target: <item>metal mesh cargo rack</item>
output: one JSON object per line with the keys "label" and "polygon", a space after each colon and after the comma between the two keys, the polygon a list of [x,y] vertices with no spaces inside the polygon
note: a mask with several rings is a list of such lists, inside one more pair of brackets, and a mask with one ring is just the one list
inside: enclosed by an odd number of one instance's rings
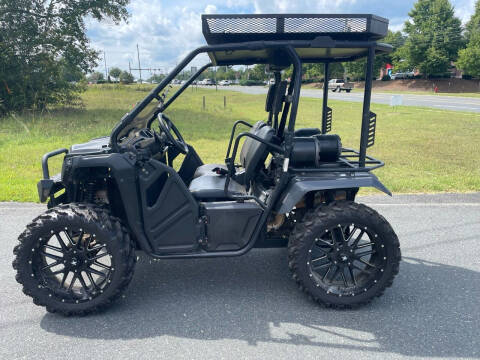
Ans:
{"label": "metal mesh cargo rack", "polygon": [[278,40],[312,40],[319,36],[329,36],[335,40],[365,41],[382,39],[388,32],[388,20],[371,14],[267,14],[229,15],[223,14],[221,15],[202,15],[202,23],[203,33],[208,44],[234,43],[238,42]]}
{"label": "metal mesh cargo rack", "polygon": [[360,166],[360,153],[356,150],[349,148],[342,148],[342,152],[337,162],[333,163],[326,163],[319,167],[313,168],[291,168],[290,170],[301,173],[324,172],[338,172],[342,173],[363,172],[368,172],[384,166],[384,162],[370,156],[366,155],[365,166]]}

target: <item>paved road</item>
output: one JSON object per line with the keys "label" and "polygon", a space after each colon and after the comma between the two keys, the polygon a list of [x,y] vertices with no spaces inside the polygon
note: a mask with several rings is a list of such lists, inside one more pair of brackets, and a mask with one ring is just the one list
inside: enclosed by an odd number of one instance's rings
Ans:
{"label": "paved road", "polygon": [[287,269],[285,249],[255,250],[240,258],[228,259],[177,260],[153,262],[142,256],[125,298],[105,313],[81,318],[65,318],[47,313],[20,292],[11,267],[12,251],[16,238],[28,221],[44,208],[38,205],[0,203],[0,240],[5,252],[0,261],[0,276],[2,287],[0,302],[0,359],[106,358],[225,359],[248,358],[271,359],[301,359],[338,358],[350,359],[455,358],[480,359],[480,259],[480,193],[463,195],[396,196],[392,198],[377,196],[361,198],[391,221],[400,238],[404,258],[396,281],[383,297],[356,311],[336,311],[318,307],[296,289]]}
{"label": "paved road", "polygon": [[[409,94],[403,95],[403,105],[408,106],[417,106],[456,111],[480,113],[480,98],[460,97],[434,95],[420,95]],[[363,90],[359,89],[349,93],[339,93],[329,92],[329,99],[345,101],[363,102]],[[252,94],[266,94],[268,88],[259,86],[247,87],[249,86],[230,86],[225,89]],[[389,104],[393,94],[381,93],[372,93],[372,103],[385,104]],[[310,89],[302,89],[300,96],[316,98],[323,98],[322,90]]]}

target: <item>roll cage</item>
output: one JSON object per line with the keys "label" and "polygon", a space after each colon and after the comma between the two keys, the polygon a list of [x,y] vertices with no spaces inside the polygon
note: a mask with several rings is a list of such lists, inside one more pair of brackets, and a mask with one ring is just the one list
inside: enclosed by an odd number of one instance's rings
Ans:
{"label": "roll cage", "polygon": [[[383,162],[366,155],[367,148],[374,144],[376,115],[370,111],[374,59],[376,54],[387,53],[392,50],[392,46],[376,42],[387,34],[388,20],[371,15],[308,15],[304,14],[282,15],[265,14],[267,15],[202,15],[203,32],[208,44],[192,51],[141,101],[128,113],[124,115],[111,133],[110,142],[113,151],[119,152],[118,135],[154,99],[162,102],[148,122],[149,127],[158,113],[165,111],[208,67],[215,66],[269,64],[274,69],[276,84],[280,82],[280,70],[292,65],[293,71],[280,121],[275,120],[277,137],[282,140],[283,146],[271,143],[265,144],[288,159],[292,150],[296,118],[300,95],[303,63],[323,63],[325,71],[323,93],[321,131],[324,135],[331,130],[332,109],[328,107],[328,73],[330,63],[352,61],[366,57],[365,83],[359,151],[344,148],[340,160],[347,167],[337,168],[311,169],[316,172],[364,172],[383,166]],[[202,66],[167,100],[161,98],[161,92],[197,55],[207,53],[211,61]],[[229,157],[235,128],[233,129],[226,161],[231,171],[234,157]],[[233,154],[236,154],[240,137],[254,136],[248,133],[241,133],[235,142]],[[294,172],[309,172],[305,169],[289,169]],[[269,121],[272,121],[272,111],[269,111]]]}

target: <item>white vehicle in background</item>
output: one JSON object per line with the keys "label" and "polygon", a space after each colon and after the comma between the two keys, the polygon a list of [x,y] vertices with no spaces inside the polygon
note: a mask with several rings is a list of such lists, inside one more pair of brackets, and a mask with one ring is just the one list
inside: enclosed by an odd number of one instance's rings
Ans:
{"label": "white vehicle in background", "polygon": [[214,80],[206,78],[206,79],[201,80],[199,83],[199,85],[215,85],[215,84]]}
{"label": "white vehicle in background", "polygon": [[350,93],[354,86],[353,83],[346,82],[344,79],[330,79],[328,83],[328,89],[333,91],[334,92],[341,92],[342,90],[348,92],[346,93]]}
{"label": "white vehicle in background", "polygon": [[232,84],[233,83],[229,80],[221,80],[218,84],[218,85],[223,86],[228,86]]}
{"label": "white vehicle in background", "polygon": [[413,79],[415,75],[413,71],[409,71],[405,72],[398,72],[391,75],[391,80],[406,79]]}

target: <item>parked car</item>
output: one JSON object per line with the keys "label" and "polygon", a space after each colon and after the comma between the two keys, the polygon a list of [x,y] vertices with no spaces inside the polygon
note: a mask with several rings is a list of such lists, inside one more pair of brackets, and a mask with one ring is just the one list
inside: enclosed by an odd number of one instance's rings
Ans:
{"label": "parked car", "polygon": [[405,79],[414,78],[415,75],[413,71],[409,71],[405,72],[398,72],[390,76],[392,80]]}
{"label": "parked car", "polygon": [[343,90],[347,92],[348,93],[350,93],[354,86],[353,83],[346,82],[344,79],[331,79],[328,84],[328,89],[332,90],[334,92],[340,92]]}
{"label": "parked car", "polygon": [[220,86],[228,86],[232,84],[233,83],[229,80],[221,80],[219,83]]}
{"label": "parked car", "polygon": [[215,85],[215,81],[211,79],[207,79],[209,78],[205,79],[199,82],[199,84],[203,85],[212,86],[210,85]]}

